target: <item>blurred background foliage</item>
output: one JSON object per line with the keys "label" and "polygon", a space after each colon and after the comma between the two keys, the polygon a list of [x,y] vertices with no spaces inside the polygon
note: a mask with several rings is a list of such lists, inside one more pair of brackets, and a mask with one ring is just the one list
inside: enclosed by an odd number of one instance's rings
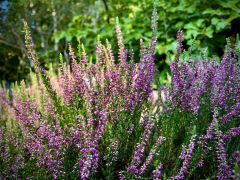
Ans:
{"label": "blurred background foliage", "polygon": [[[73,44],[73,47],[77,47],[78,42],[83,43],[90,58],[94,59],[95,50],[97,38],[104,42],[107,38],[112,45],[117,56],[117,47],[115,31],[115,20],[118,16],[126,45],[134,54],[136,62],[138,61],[139,47],[139,38],[148,41],[151,37],[151,17],[154,1],[150,0],[141,1],[137,0],[31,0],[0,0],[0,80],[4,80],[9,82],[18,81],[26,77],[32,66],[31,61],[27,59],[27,53],[24,45],[23,18],[27,21],[31,28],[32,34],[38,54],[43,65],[48,68],[51,62],[54,66],[58,66],[58,56],[60,51],[68,62],[68,43]],[[218,58],[223,55],[226,38],[230,37],[231,41],[236,42],[236,36],[240,31],[240,0],[159,0],[155,2],[158,13],[158,31],[159,37],[156,54],[156,65],[159,71],[159,80],[164,83],[164,80],[169,69],[169,63],[173,59],[177,44],[176,41],[176,34],[179,29],[183,29],[185,34],[184,41],[184,48],[194,47],[191,51],[195,59],[203,58],[202,54],[207,52],[212,58]]]}

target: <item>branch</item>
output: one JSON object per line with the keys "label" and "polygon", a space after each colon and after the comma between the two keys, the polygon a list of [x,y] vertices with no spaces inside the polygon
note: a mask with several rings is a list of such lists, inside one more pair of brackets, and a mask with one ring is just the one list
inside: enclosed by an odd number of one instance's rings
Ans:
{"label": "branch", "polygon": [[8,46],[13,47],[13,48],[21,50],[21,48],[19,48],[19,47],[8,42],[3,40],[4,39],[0,39],[0,43],[3,44],[7,45]]}
{"label": "branch", "polygon": [[106,0],[103,0],[104,5],[107,13],[107,19],[108,25],[110,22],[110,20],[108,14],[109,9],[107,4]]}

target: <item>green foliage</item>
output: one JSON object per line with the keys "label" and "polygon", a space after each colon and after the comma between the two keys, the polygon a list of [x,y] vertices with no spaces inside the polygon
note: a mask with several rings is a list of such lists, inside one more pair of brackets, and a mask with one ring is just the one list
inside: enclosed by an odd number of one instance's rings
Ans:
{"label": "green foliage", "polygon": [[[178,1],[172,0],[170,1],[160,0],[155,3],[159,13],[159,27],[158,25],[159,42],[157,48],[157,57],[159,57],[158,61],[167,59],[168,64],[172,58],[176,48],[175,35],[178,29],[183,29],[185,33],[185,46],[191,46],[193,37],[195,40],[195,44],[198,49],[201,47],[209,47],[209,51],[211,55],[216,55],[221,56],[224,48],[225,39],[231,35],[233,39],[238,31],[237,25],[238,25],[240,18],[239,11],[240,1],[232,0],[226,2],[217,0],[211,1],[211,2],[203,0],[194,2],[189,0]],[[80,40],[89,47],[86,51],[94,52],[95,37],[100,36],[101,39],[105,40],[106,38],[112,40],[114,35],[114,29],[112,28],[115,24],[114,19],[116,16],[120,17],[120,21],[125,37],[125,41],[129,48],[134,50],[135,54],[137,54],[138,38],[149,39],[151,35],[149,29],[146,25],[150,22],[150,16],[153,5],[153,1],[138,1],[133,0],[129,1],[107,1],[108,8],[104,7],[104,1],[98,1],[91,7],[94,9],[98,9],[87,14],[75,16],[69,24],[67,28],[60,31],[53,36],[54,39],[58,41],[62,40],[74,42],[74,39]],[[128,5],[126,8],[126,2]]]}

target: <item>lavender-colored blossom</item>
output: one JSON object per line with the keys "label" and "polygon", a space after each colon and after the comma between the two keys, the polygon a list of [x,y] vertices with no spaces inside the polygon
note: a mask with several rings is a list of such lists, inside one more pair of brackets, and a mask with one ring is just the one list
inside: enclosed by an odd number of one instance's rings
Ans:
{"label": "lavender-colored blossom", "polygon": [[225,144],[223,139],[223,135],[221,131],[219,130],[215,130],[214,135],[215,142],[216,146],[217,159],[218,163],[218,179],[224,180],[225,179],[230,179],[232,175],[232,171],[229,165],[228,166],[227,157],[225,146]]}
{"label": "lavender-colored blossom", "polygon": [[201,159],[198,164],[198,167],[203,168],[204,166],[204,161],[205,160]]}
{"label": "lavender-colored blossom", "polygon": [[239,137],[240,135],[240,127],[235,127],[230,129],[223,135],[223,139],[225,140],[229,140],[233,138],[234,137]]}
{"label": "lavender-colored blossom", "polygon": [[163,171],[163,164],[160,164],[158,168],[154,170],[153,169],[152,176],[153,180],[161,180],[162,179]]}
{"label": "lavender-colored blossom", "polygon": [[138,173],[138,166],[142,163],[142,159],[144,155],[147,144],[148,140],[149,141],[152,130],[154,126],[154,123],[149,120],[149,118],[146,124],[142,139],[141,138],[141,142],[136,146],[136,149],[133,155],[133,158],[130,167],[127,168],[128,171],[132,173],[132,172],[137,173]]}
{"label": "lavender-colored blossom", "polygon": [[[237,115],[238,110],[234,111],[233,107],[238,107],[237,104],[239,103],[240,95],[239,97],[240,81],[239,74],[240,70],[238,65],[234,59],[232,55],[231,49],[228,50],[221,63],[219,65],[215,62],[206,62],[202,61],[198,62],[180,62],[179,59],[180,55],[178,53],[177,60],[171,63],[172,81],[172,87],[171,94],[172,104],[173,108],[177,108],[184,112],[193,112],[197,117],[202,106],[206,103],[203,97],[204,94],[207,94],[211,102],[211,109],[208,110],[213,111],[214,107],[226,113],[227,112],[232,111],[224,120],[225,122],[228,117]],[[179,46],[178,52],[181,52],[181,46]],[[181,33],[178,35],[181,40]]]}
{"label": "lavender-colored blossom", "polygon": [[240,103],[236,104],[232,111],[231,111],[224,116],[223,119],[223,123],[226,124],[227,123],[232,119],[240,116]]}
{"label": "lavender-colored blossom", "polygon": [[176,58],[175,59],[176,62],[179,62],[179,60],[181,53],[183,49],[183,41],[184,35],[183,34],[183,30],[179,30],[177,34],[178,45]]}
{"label": "lavender-colored blossom", "polygon": [[121,171],[117,174],[119,174],[119,180],[124,180],[125,178],[123,174],[123,171]]}
{"label": "lavender-colored blossom", "polygon": [[148,167],[152,162],[154,158],[154,157],[156,154],[158,147],[165,141],[165,137],[159,136],[159,137],[156,142],[153,146],[152,149],[151,149],[149,154],[145,162],[141,167],[139,172],[142,176],[144,174]]}
{"label": "lavender-colored blossom", "polygon": [[121,62],[125,65],[126,65],[127,57],[127,52],[125,48],[122,34],[120,27],[120,24],[119,26],[118,21],[116,27],[117,40],[119,48],[119,58]]}
{"label": "lavender-colored blossom", "polygon": [[229,112],[230,108],[234,105],[238,103],[239,103],[240,95],[239,96],[240,81],[239,74],[240,70],[232,55],[231,49],[227,49],[227,52],[224,57],[216,72],[216,74],[213,80],[213,87],[211,100],[212,102],[212,106],[216,107],[220,109],[225,112]]}
{"label": "lavender-colored blossom", "polygon": [[76,62],[77,58],[73,50],[72,51],[72,46],[70,44],[68,45],[69,53],[70,57],[71,55],[72,61]]}
{"label": "lavender-colored blossom", "polygon": [[234,153],[234,157],[236,158],[240,158],[240,151],[239,150],[235,152]]}
{"label": "lavender-colored blossom", "polygon": [[178,108],[182,111],[187,112],[192,112],[197,116],[202,105],[205,103],[202,98],[203,94],[208,92],[211,91],[211,86],[214,75],[215,68],[215,64],[210,62],[207,63],[201,62],[196,63],[190,62],[183,63],[179,62],[173,62],[171,65],[171,69],[173,77],[172,80],[172,90],[171,94],[172,98],[172,104],[174,108]]}
{"label": "lavender-colored blossom", "polygon": [[234,152],[232,156],[233,156],[233,159],[236,164],[240,165],[240,151],[238,150]]}
{"label": "lavender-colored blossom", "polygon": [[181,153],[179,157],[181,160],[184,160],[186,156],[187,152],[187,149],[185,145],[184,146],[183,144]]}
{"label": "lavender-colored blossom", "polygon": [[[184,159],[183,164],[177,176],[173,177],[173,179],[183,180],[185,177],[193,155],[195,148],[196,144],[195,140],[196,142],[196,136],[193,136],[190,141],[190,142],[188,146],[187,152],[186,152],[184,157],[181,157]],[[184,150],[185,152],[185,149]]]}
{"label": "lavender-colored blossom", "polygon": [[80,170],[81,179],[89,179],[91,177],[92,173],[96,172],[97,168],[98,168],[99,152],[97,148],[85,148],[87,149],[82,149],[82,153],[83,159],[80,160],[80,162],[82,166]]}
{"label": "lavender-colored blossom", "polygon": [[132,174],[135,175],[137,175],[139,171],[137,167],[135,166],[137,165],[132,165],[128,167],[127,166],[127,171]]}
{"label": "lavender-colored blossom", "polygon": [[212,121],[210,125],[207,130],[207,135],[206,135],[210,140],[213,136],[213,134],[215,130],[216,126],[218,122],[219,114],[216,110]]}

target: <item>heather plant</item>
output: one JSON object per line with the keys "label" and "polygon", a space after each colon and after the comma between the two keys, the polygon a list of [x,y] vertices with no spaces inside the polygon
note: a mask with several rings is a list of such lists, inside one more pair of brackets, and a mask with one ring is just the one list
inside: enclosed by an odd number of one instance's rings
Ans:
{"label": "heather plant", "polygon": [[[152,128],[147,132],[144,131],[145,126],[153,126],[154,122],[150,122],[149,114],[146,107],[149,107],[148,98],[152,90],[151,85],[154,75],[154,54],[156,43],[156,11],[154,11],[152,23],[153,37],[151,42],[147,48],[142,41],[141,59],[139,64],[133,64],[133,58],[127,50],[124,45],[122,34],[119,24],[117,23],[116,30],[119,49],[118,60],[115,61],[111,45],[107,41],[106,46],[99,41],[97,46],[96,55],[97,62],[94,64],[90,62],[83,46],[81,47],[80,60],[69,45],[69,53],[71,57],[71,64],[64,63],[60,55],[61,64],[58,77],[50,75],[39,63],[38,57],[26,23],[25,22],[26,38],[26,46],[28,50],[29,57],[32,61],[34,65],[36,74],[32,74],[32,85],[29,87],[23,82],[13,90],[13,102],[11,106],[14,110],[17,127],[26,158],[24,169],[20,175],[26,177],[42,176],[55,178],[60,177],[79,177],[82,179],[88,179],[102,173],[105,176],[111,178],[118,176],[117,172],[122,169],[125,170],[127,164],[131,164],[129,160],[132,154],[136,154],[134,146],[138,143],[144,147],[149,145],[146,140],[146,136],[154,141],[153,146],[149,152],[149,156],[140,173],[143,175],[145,170],[151,163],[157,149],[164,139],[159,133],[152,137],[150,136]],[[5,104],[9,101],[5,98]]]}
{"label": "heather plant", "polygon": [[2,88],[0,92],[1,102],[0,106],[2,114],[0,121],[0,178],[59,179],[198,179],[214,178],[225,179],[239,177],[239,141],[240,129],[239,125],[240,105],[239,91],[240,87],[238,53],[238,48],[233,49],[228,41],[226,52],[221,62],[205,59],[201,61],[182,61],[183,42],[183,32],[179,31],[177,36],[178,42],[178,52],[171,65],[172,78],[169,86],[159,88],[158,100],[153,100],[154,94],[152,87],[155,72],[154,55],[157,39],[157,13],[154,9],[152,19],[152,39],[148,46],[141,39],[140,44],[140,63],[134,63],[134,55],[125,46],[120,26],[117,19],[116,32],[119,51],[117,60],[110,43],[98,41],[96,49],[96,62],[91,62],[83,45],[79,44],[78,53],[69,45],[70,62],[65,61],[60,53],[60,67],[55,72],[51,67],[48,72],[41,66],[27,25],[25,22],[26,40],[26,46],[30,59],[34,65],[34,70],[31,74],[31,84],[27,84],[23,81],[13,86],[11,93]]}
{"label": "heather plant", "polygon": [[[206,178],[211,176],[206,170],[205,172],[204,167],[211,169],[212,177],[218,177],[218,179],[230,179],[233,175],[234,162],[229,159],[239,147],[239,88],[239,75],[240,69],[238,59],[238,49],[231,49],[229,41],[226,47],[226,52],[221,62],[205,60],[199,61],[181,61],[183,32],[179,30],[177,38],[179,42],[178,53],[171,65],[172,81],[168,91],[167,105],[164,111],[160,115],[158,123],[162,135],[168,139],[159,156],[159,161],[164,162],[168,162],[162,172],[168,176],[171,175],[175,179],[184,179],[188,177],[201,178]],[[168,169],[177,169],[178,175]],[[184,162],[180,163],[177,156]],[[181,149],[181,144],[184,147]],[[213,170],[218,168],[218,171]]]}

